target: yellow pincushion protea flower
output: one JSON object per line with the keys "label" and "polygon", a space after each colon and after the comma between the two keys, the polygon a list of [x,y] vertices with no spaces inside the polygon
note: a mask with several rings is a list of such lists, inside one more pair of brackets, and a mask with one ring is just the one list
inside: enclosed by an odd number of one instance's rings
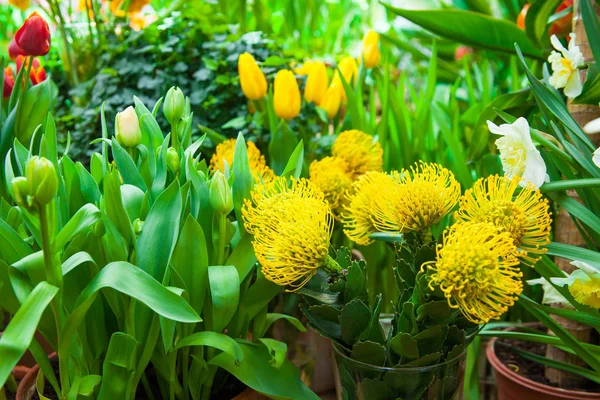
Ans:
{"label": "yellow pincushion protea flower", "polygon": [[348,173],[348,165],[346,161],[342,159],[333,157],[327,157],[320,160],[316,160],[312,162],[309,169],[310,179],[315,186],[325,194],[325,198],[329,203],[332,210],[338,215],[346,199],[346,192],[352,184],[352,179]]}
{"label": "yellow pincushion protea flower", "polygon": [[517,176],[511,178],[494,175],[477,181],[472,188],[466,191],[460,202],[460,206],[455,216],[458,221],[488,222],[493,224],[505,232],[509,233],[515,245],[519,251],[519,255],[523,262],[529,265],[534,265],[541,255],[547,251],[543,246],[550,243],[551,223],[548,200],[542,198],[542,193],[530,184],[517,191],[522,178]]}
{"label": "yellow pincushion protea flower", "polygon": [[460,309],[461,313],[470,321],[477,324],[485,323],[498,318],[512,306],[522,291],[521,272],[518,267],[519,261],[515,256],[516,250],[512,239],[508,233],[499,231],[497,227],[489,223],[458,223],[445,231],[442,244],[437,245],[437,260],[423,264],[422,269],[428,272],[430,289],[435,290],[437,286],[444,293],[450,307]]}
{"label": "yellow pincushion protea flower", "polygon": [[392,176],[382,172],[368,172],[362,176],[352,184],[347,201],[348,205],[344,207],[345,211],[342,215],[342,219],[344,226],[344,232],[349,239],[360,245],[367,245],[374,242],[369,236],[377,231],[373,221],[373,210],[377,208],[381,208],[388,204],[385,199],[390,198],[397,189],[398,184],[397,179],[397,174]]}
{"label": "yellow pincushion protea flower", "polygon": [[[275,174],[267,165],[264,157],[253,142],[246,142],[248,160],[250,168],[256,183],[271,181],[274,178]],[[230,171],[232,168],[236,143],[236,139],[229,139],[217,145],[216,150],[211,159],[210,166],[212,170],[218,170],[224,173],[226,169],[225,165],[226,163]]]}
{"label": "yellow pincushion protea flower", "polygon": [[398,180],[400,184],[396,186],[394,191],[385,191],[371,195],[382,197],[375,205],[373,216],[374,225],[379,231],[388,232],[407,232],[412,231],[424,233],[437,223],[453,209],[457,203],[461,193],[460,184],[456,181],[452,172],[438,164],[420,162],[409,171],[405,170],[400,172]]}
{"label": "yellow pincushion protea flower", "polygon": [[8,3],[18,8],[23,11],[26,11],[30,6],[31,1],[29,0],[9,0]]}
{"label": "yellow pincushion protea flower", "polygon": [[254,236],[253,247],[262,272],[266,278],[281,286],[289,286],[296,290],[302,287],[316,273],[318,268],[327,263],[329,245],[333,227],[333,217],[329,206],[323,194],[307,179],[290,180],[284,177],[279,177],[269,183],[256,186],[251,195],[251,199],[246,199],[242,212],[246,230]]}
{"label": "yellow pincushion protea flower", "polygon": [[[130,3],[128,8],[126,12],[132,14],[139,13],[143,8],[145,6],[151,3],[151,0],[132,0]],[[124,3],[124,0],[111,0],[110,3],[110,9],[112,13],[118,16],[124,16],[125,14],[125,10],[120,10],[121,4]]]}
{"label": "yellow pincushion protea flower", "polygon": [[337,158],[343,159],[348,163],[349,173],[353,179],[370,171],[381,171],[383,167],[383,150],[378,141],[374,141],[373,137],[365,133],[358,130],[349,130],[341,133],[335,141],[332,148],[332,155]]}

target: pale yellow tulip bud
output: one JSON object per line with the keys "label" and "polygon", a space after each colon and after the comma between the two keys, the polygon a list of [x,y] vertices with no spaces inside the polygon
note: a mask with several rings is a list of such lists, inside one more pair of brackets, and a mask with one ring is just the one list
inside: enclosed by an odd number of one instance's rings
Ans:
{"label": "pale yellow tulip bud", "polygon": [[117,113],[116,120],[116,141],[122,146],[132,148],[141,143],[142,135],[137,115],[133,107],[129,106],[124,111]]}

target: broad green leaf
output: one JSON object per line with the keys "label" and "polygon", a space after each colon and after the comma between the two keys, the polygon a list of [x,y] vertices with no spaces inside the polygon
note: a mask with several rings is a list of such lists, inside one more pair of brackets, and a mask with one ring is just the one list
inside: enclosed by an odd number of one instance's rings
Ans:
{"label": "broad green leaf", "polygon": [[185,285],[185,289],[189,297],[189,302],[193,309],[200,315],[203,309],[208,281],[208,256],[204,234],[198,222],[190,215],[188,215],[180,234],[170,262],[173,268],[177,273]]}
{"label": "broad green leaf", "polygon": [[58,292],[58,288],[45,282],[40,282],[25,300],[9,324],[0,338],[0,358],[2,361],[0,364],[0,388],[4,385],[13,369],[26,351],[32,341],[39,322],[44,311]]}
{"label": "broad green leaf", "polygon": [[131,387],[136,364],[137,352],[137,342],[133,336],[119,332],[112,334],[108,347],[107,353],[103,363],[103,378],[98,397],[98,400],[104,400],[127,399],[131,391]]}
{"label": "broad green leaf", "polygon": [[532,2],[527,12],[525,20],[525,26],[527,34],[532,41],[542,47],[546,46],[549,42],[548,37],[548,30],[549,26],[548,22],[549,18],[560,4],[561,4],[563,0],[541,0]]}
{"label": "broad green leaf", "polygon": [[253,237],[249,235],[244,235],[239,241],[233,251],[230,255],[226,262],[227,265],[233,265],[238,271],[240,281],[243,281],[252,270],[257,261],[252,244]]}
{"label": "broad green leaf", "polygon": [[226,353],[221,353],[209,361],[209,365],[216,365],[226,370],[249,387],[273,399],[280,400],[317,400],[320,398],[310,391],[304,384],[300,378],[297,368],[287,360],[283,362],[280,368],[276,368],[270,364],[272,358],[267,349],[264,345],[240,343],[244,356],[244,361],[238,366],[232,356]]}
{"label": "broad green leaf", "polygon": [[280,341],[268,338],[259,338],[259,341],[265,345],[269,351],[272,357],[270,364],[276,368],[280,368],[285,360],[287,352],[287,345]]}
{"label": "broad green leaf", "polygon": [[100,210],[92,204],[86,204],[78,210],[57,235],[54,241],[54,249],[61,252],[65,247],[67,243],[77,235],[90,227],[100,220],[101,216]]}
{"label": "broad green leaf", "polygon": [[0,219],[0,258],[8,264],[11,264],[32,253],[31,249],[13,228],[8,224],[4,220]]}
{"label": "broad green leaf", "polygon": [[63,276],[66,275],[78,266],[85,263],[89,263],[93,264],[96,270],[98,269],[94,260],[89,253],[85,252],[86,251],[82,251],[74,254],[62,263],[62,272]]}
{"label": "broad green leaf", "polygon": [[135,244],[135,237],[130,219],[123,203],[119,174],[118,171],[114,171],[104,177],[104,196],[103,209],[127,244],[130,248],[134,248]]}
{"label": "broad green leaf", "polygon": [[351,356],[352,359],[361,362],[372,365],[379,366],[384,366],[386,359],[386,349],[380,343],[376,343],[371,341],[361,341],[354,345],[352,349]]}
{"label": "broad green leaf", "polygon": [[237,310],[238,306],[240,286],[240,280],[236,267],[229,265],[223,266],[209,266],[208,270],[211,310],[206,310],[211,312],[212,324],[211,330],[218,332],[222,332],[232,319]]}
{"label": "broad green leaf", "polygon": [[297,135],[293,132],[291,130],[286,122],[283,119],[275,131],[271,133],[271,139],[269,143],[268,149],[271,162],[271,167],[277,175],[281,175],[284,170],[287,163],[296,148],[298,141]]}
{"label": "broad green leaf", "polygon": [[244,359],[244,354],[239,344],[232,338],[224,334],[216,332],[206,331],[202,332],[198,332],[184,338],[177,343],[176,349],[180,349],[184,347],[193,346],[207,346],[215,348],[224,352],[231,356],[236,364],[239,365]]}
{"label": "broad green leaf", "polygon": [[[297,329],[301,332],[306,332],[306,328],[304,327],[303,323],[296,318],[285,314],[273,313],[268,313],[266,316],[264,331],[268,330],[271,325],[278,320],[283,319],[287,321],[291,324]],[[259,335],[262,336],[264,335]]]}
{"label": "broad green leaf", "polygon": [[392,13],[399,15],[432,32],[446,38],[470,45],[512,54],[514,50],[514,43],[518,43],[526,55],[537,58],[542,58],[543,54],[537,46],[529,40],[526,34],[513,23],[506,20],[496,19],[479,13],[455,9],[411,10],[396,8],[388,4],[382,3]]}
{"label": "broad green leaf", "polygon": [[185,300],[164,286],[141,269],[127,262],[122,261],[108,264],[100,272],[88,285],[78,298],[75,308],[69,317],[62,334],[62,339],[59,345],[59,353],[64,353],[68,351],[72,340],[87,312],[102,289],[111,288],[140,302],[161,316],[175,321],[187,323],[195,323],[200,322],[200,318]]}
{"label": "broad green leaf", "polygon": [[600,273],[600,253],[587,249],[562,243],[552,242],[546,246],[548,256],[555,256],[564,258],[575,261],[581,261],[586,263],[597,269]]}
{"label": "broad green leaf", "polygon": [[131,184],[143,190],[147,190],[146,185],[139,171],[136,166],[134,161],[124,148],[119,144],[114,137],[112,140],[112,153],[116,164],[124,183]]}

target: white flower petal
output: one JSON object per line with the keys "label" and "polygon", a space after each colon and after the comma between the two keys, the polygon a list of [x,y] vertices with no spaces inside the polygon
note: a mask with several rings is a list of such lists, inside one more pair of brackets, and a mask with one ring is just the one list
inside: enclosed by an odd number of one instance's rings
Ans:
{"label": "white flower petal", "polygon": [[562,44],[556,35],[552,35],[552,37],[550,38],[552,46],[557,50],[561,52],[561,53],[568,50],[562,45]]}
{"label": "white flower petal", "polygon": [[600,133],[600,118],[598,118],[588,122],[583,128],[583,131],[588,134],[593,134]]}
{"label": "white flower petal", "polygon": [[600,275],[600,270],[584,262],[580,261],[572,261],[570,264],[576,267],[587,275],[592,276],[596,275]]}
{"label": "white flower petal", "polygon": [[527,120],[523,117],[519,117],[512,125],[517,132],[522,142],[527,150],[535,150],[535,146],[531,137],[530,127]]}
{"label": "white flower petal", "polygon": [[567,84],[564,89],[565,95],[570,98],[574,98],[580,95],[582,91],[582,85],[579,73],[580,72],[576,69],[570,76]]}
{"label": "white flower petal", "polygon": [[592,160],[596,166],[600,168],[600,148],[598,148],[593,154]]}
{"label": "white flower petal", "polygon": [[525,170],[522,177],[524,181],[530,182],[534,187],[538,188],[543,184],[546,178],[546,173],[547,169],[544,161],[539,151],[536,149],[527,152],[527,158],[526,163]]}
{"label": "white flower petal", "polygon": [[548,304],[559,303],[569,307],[570,305],[569,301],[563,296],[560,293],[553,285],[544,278],[540,278],[538,279],[529,280],[526,282],[530,285],[542,285],[543,291],[543,295],[542,304]]}

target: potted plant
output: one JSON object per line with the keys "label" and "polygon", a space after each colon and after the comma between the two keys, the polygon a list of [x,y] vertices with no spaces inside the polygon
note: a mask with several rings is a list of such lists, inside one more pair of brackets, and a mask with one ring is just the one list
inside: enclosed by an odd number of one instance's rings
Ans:
{"label": "potted plant", "polygon": [[[3,386],[21,355],[29,348],[38,363],[35,378],[24,382],[36,385],[20,392],[65,398],[81,395],[96,398],[155,398],[208,399],[219,394],[231,399],[247,386],[269,397],[303,399],[317,398],[301,381],[297,369],[285,359],[286,344],[264,336],[271,323],[282,318],[304,331],[303,325],[290,316],[268,313],[268,304],[283,288],[267,280],[257,267],[250,237],[240,217],[242,204],[256,182],[243,136],[236,141],[232,165],[222,161],[224,172],[196,156],[205,137],[192,141],[189,102],[179,90],[173,87],[151,112],[140,102],[116,115],[116,134],[111,139],[103,128],[102,152],[92,155],[89,170],[57,151],[54,122],[50,115],[32,140],[31,152],[17,140],[5,159],[4,180],[9,183],[3,202],[19,223],[11,225],[3,217],[2,254],[0,281],[8,297],[19,305],[0,342],[0,382]],[[55,361],[49,361],[32,334],[38,329],[57,353]],[[162,110],[172,129],[165,137],[155,118],[162,102]],[[285,174],[300,174],[294,157],[285,170]],[[295,157],[302,157],[301,146]]]}

